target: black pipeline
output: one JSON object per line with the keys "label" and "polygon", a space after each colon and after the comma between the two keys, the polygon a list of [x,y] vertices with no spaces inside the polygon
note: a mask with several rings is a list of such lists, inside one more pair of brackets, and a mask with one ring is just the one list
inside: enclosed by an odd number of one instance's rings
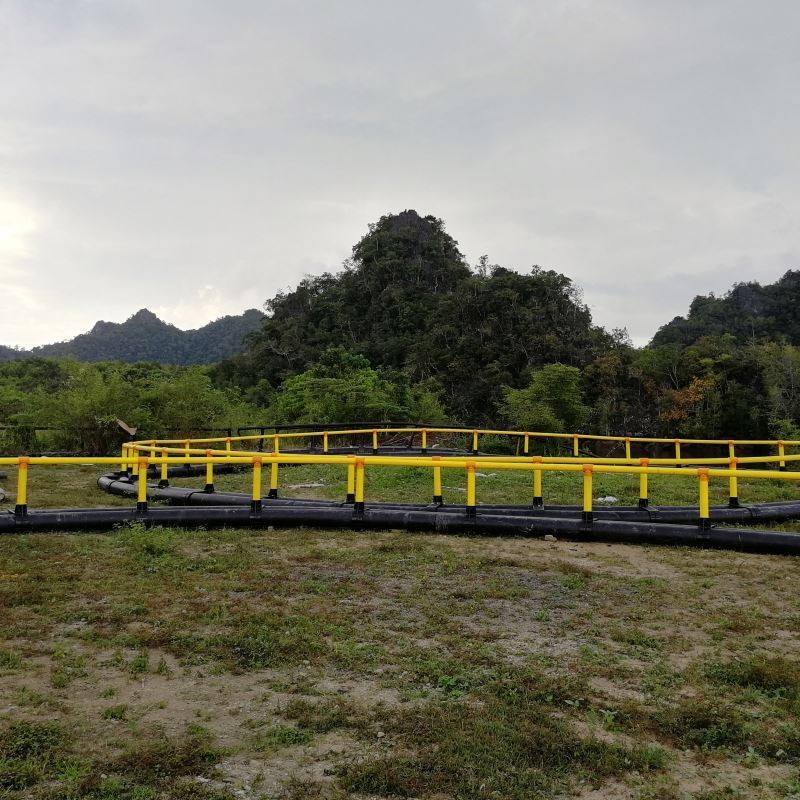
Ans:
{"label": "black pipeline", "polygon": [[309,503],[302,506],[267,502],[257,513],[248,507],[228,506],[191,507],[183,506],[152,508],[142,512],[130,509],[29,510],[25,516],[8,513],[0,516],[0,534],[113,529],[136,523],[148,526],[285,527],[342,528],[360,530],[404,529],[409,531],[455,534],[541,537],[548,534],[575,541],[694,546],[773,554],[800,554],[800,534],[718,527],[702,528],[696,525],[687,525],[596,519],[589,523],[573,518],[516,516],[487,513],[482,510],[475,516],[469,516],[462,506],[460,513],[442,512],[440,508],[420,509],[403,509],[368,506],[359,514],[350,505],[316,505]]}
{"label": "black pipeline", "polygon": [[[777,501],[767,503],[735,506],[713,506],[709,508],[709,519],[713,522],[739,523],[789,521],[800,517],[800,501]],[[592,516],[598,520],[616,520],[632,522],[669,523],[693,523],[698,521],[698,508],[694,506],[594,507]],[[225,506],[249,506],[251,496],[236,492],[208,492],[202,489],[148,485],[147,496],[152,500],[184,505]],[[533,504],[529,506],[512,505],[482,504],[478,507],[484,512],[500,516],[510,515],[537,518],[582,517],[582,510],[575,506]],[[116,473],[100,476],[97,486],[111,494],[136,497],[138,485]],[[430,504],[403,504],[381,503],[379,507],[389,509],[428,509]],[[291,505],[325,505],[324,501],[286,498],[280,501]],[[437,504],[441,511],[463,513],[463,507]],[[270,505],[278,498],[271,498]]]}

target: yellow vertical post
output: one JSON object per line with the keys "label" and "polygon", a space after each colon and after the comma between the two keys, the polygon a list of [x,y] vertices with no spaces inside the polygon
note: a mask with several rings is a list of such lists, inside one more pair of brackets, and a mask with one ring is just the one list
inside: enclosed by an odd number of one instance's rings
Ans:
{"label": "yellow vertical post", "polygon": [[675,455],[675,459],[680,459],[681,457],[681,444],[680,440],[676,439],[675,441],[674,439]]}
{"label": "yellow vertical post", "polygon": [[626,460],[631,460],[631,442],[630,438],[625,438],[625,456]]}
{"label": "yellow vertical post", "polygon": [[699,481],[699,523],[701,528],[706,528],[710,527],[709,490],[709,477],[707,469],[699,469],[697,473]]}
{"label": "yellow vertical post", "polygon": [[[442,468],[439,466],[433,466],[433,503],[437,505],[443,505],[442,479]],[[435,456],[431,458],[433,462],[439,462],[441,457]]]}
{"label": "yellow vertical post", "polygon": [[475,477],[476,466],[474,462],[467,462],[467,487],[466,510],[467,516],[473,517],[476,516],[476,475]]}
{"label": "yellow vertical post", "polygon": [[582,471],[583,473],[583,503],[582,520],[585,522],[591,522],[593,518],[592,510],[593,504],[593,469],[592,465],[583,465]]}
{"label": "yellow vertical post", "polygon": [[472,443],[472,450],[474,455],[478,454],[478,430],[473,431]]}
{"label": "yellow vertical post", "polygon": [[[644,471],[640,473],[639,486],[639,500],[638,502],[639,508],[645,508],[649,506],[648,489],[648,473]],[[645,458],[640,460],[640,466],[646,469],[649,465],[649,460]]]}
{"label": "yellow vertical post", "polygon": [[779,466],[779,470],[786,470],[786,463],[783,459],[785,455],[785,445],[784,441],[778,441],[778,456],[780,457]]}
{"label": "yellow vertical post", "polygon": [[138,481],[137,504],[137,512],[146,512],[148,507],[147,500],[147,482],[148,458],[138,458]]}
{"label": "yellow vertical post", "polygon": [[427,452],[427,430],[423,429],[421,433],[421,450],[423,454]]}
{"label": "yellow vertical post", "polygon": [[[738,478],[735,474],[729,477],[729,507],[735,508],[739,507],[738,492]],[[735,471],[737,470],[737,458],[731,458],[729,464],[729,469]]]}
{"label": "yellow vertical post", "polygon": [[204,493],[214,493],[214,475],[213,462],[210,460],[212,456],[210,449],[206,449],[205,454],[207,459],[209,459],[206,464],[206,484],[204,488]]}
{"label": "yellow vertical post", "polygon": [[323,454],[327,454],[329,450],[329,442],[328,433],[324,431],[323,436]]}
{"label": "yellow vertical post", "polygon": [[362,513],[364,510],[364,495],[365,463],[363,459],[356,459],[355,464],[355,492],[354,513]]}
{"label": "yellow vertical post", "polygon": [[373,454],[378,454],[378,434],[376,430],[372,430],[372,450]]}
{"label": "yellow vertical post", "polygon": [[530,436],[527,432],[524,435],[524,444],[523,451],[524,455],[529,455]]}
{"label": "yellow vertical post", "polygon": [[191,444],[189,439],[188,441],[188,439],[184,441],[184,455],[186,459],[190,458],[190,448]]}
{"label": "yellow vertical post", "polygon": [[[533,507],[538,508],[543,508],[542,482],[542,470],[540,466],[534,466],[533,471]],[[534,457],[532,462],[536,465],[541,465],[542,461],[541,457]]]}
{"label": "yellow vertical post", "polygon": [[17,464],[18,468],[17,483],[15,513],[18,517],[27,515],[27,489],[28,481],[29,457],[19,457]]}
{"label": "yellow vertical post", "polygon": [[231,456],[232,448],[232,444],[231,437],[226,437],[225,442],[226,457],[230,458]]}
{"label": "yellow vertical post", "polygon": [[270,469],[270,488],[268,494],[268,499],[274,499],[278,497],[278,465],[277,461],[272,461]]}
{"label": "yellow vertical post", "polygon": [[274,454],[279,454],[280,450],[280,436],[276,433],[273,438],[273,450]]}
{"label": "yellow vertical post", "polygon": [[355,465],[353,461],[347,465],[347,488],[346,503],[351,504],[355,502]]}
{"label": "yellow vertical post", "polygon": [[[734,508],[739,506],[738,497],[738,479],[735,475],[729,478],[729,506]],[[737,466],[737,460],[735,454],[735,443],[733,440],[729,440],[728,444],[729,458],[729,468],[732,470],[736,470]]]}
{"label": "yellow vertical post", "polygon": [[576,433],[573,436],[573,456],[577,458],[579,455],[579,437]]}
{"label": "yellow vertical post", "polygon": [[261,490],[262,472],[262,458],[257,456],[253,458],[252,462],[253,466],[251,502],[251,511],[257,513],[261,512],[262,508]]}
{"label": "yellow vertical post", "polygon": [[137,477],[139,472],[138,450],[136,446],[132,446],[129,450],[129,457],[133,459],[132,470],[132,476]]}
{"label": "yellow vertical post", "polygon": [[168,456],[168,450],[162,449],[161,454],[162,462],[160,468],[160,475],[159,488],[164,488],[169,485],[168,476],[168,464],[166,460]]}

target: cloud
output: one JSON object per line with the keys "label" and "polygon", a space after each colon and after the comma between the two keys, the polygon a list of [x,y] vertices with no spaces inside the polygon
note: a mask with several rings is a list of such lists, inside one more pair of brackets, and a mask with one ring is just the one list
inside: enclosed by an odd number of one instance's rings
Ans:
{"label": "cloud", "polygon": [[[526,271],[534,263],[564,272],[580,284],[598,322],[609,327],[627,325],[636,341],[645,342],[658,326],[686,309],[694,294],[724,290],[737,280],[773,280],[797,263],[800,169],[795,140],[800,114],[796,98],[800,5],[777,0],[766,9],[743,0],[668,3],[642,0],[438,0],[321,2],[180,0],[155,6],[142,0],[53,4],[42,0],[0,0],[0,172],[3,197],[24,198],[29,218],[0,204],[0,228],[18,231],[0,252],[4,288],[0,341],[32,345],[77,334],[99,318],[121,320],[145,305],[190,328],[263,301],[309,274],[337,268],[370,223],[384,213],[410,208],[442,217],[472,263],[484,252],[503,265]],[[32,308],[52,310],[29,323]]]}

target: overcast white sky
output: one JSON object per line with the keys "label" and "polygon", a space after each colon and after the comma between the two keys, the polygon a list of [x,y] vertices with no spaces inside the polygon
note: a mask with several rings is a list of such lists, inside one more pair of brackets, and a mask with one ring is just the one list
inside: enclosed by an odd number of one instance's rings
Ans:
{"label": "overcast white sky", "polygon": [[627,327],[638,344],[646,341],[659,325],[685,310],[694,294],[725,291],[736,280],[772,281],[800,262],[800,5],[796,0],[484,0],[0,0],[0,344],[29,346],[72,337],[100,319],[122,321],[143,306],[185,329],[254,306],[308,274],[337,268],[371,221],[388,212],[409,208],[442,217],[471,264],[486,252],[492,261],[524,272],[534,263],[566,273],[580,286],[598,324]]}

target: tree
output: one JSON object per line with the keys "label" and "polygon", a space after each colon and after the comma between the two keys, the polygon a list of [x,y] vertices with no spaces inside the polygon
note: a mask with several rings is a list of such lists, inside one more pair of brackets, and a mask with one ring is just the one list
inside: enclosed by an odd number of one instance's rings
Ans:
{"label": "tree", "polygon": [[563,432],[577,432],[589,417],[590,409],[583,403],[580,386],[581,376],[580,370],[560,363],[554,363],[546,366],[532,374],[529,385],[523,389],[504,388],[505,398],[502,409],[503,413],[517,429],[528,431]]}
{"label": "tree", "polygon": [[321,424],[360,421],[386,422],[400,420],[435,422],[442,420],[444,415],[435,394],[423,386],[411,386],[403,375],[391,376],[373,369],[366,358],[338,347],[324,351],[319,361],[303,373],[288,378],[274,398],[270,413],[278,423],[317,423]]}
{"label": "tree", "polygon": [[278,295],[267,303],[268,317],[260,331],[251,336],[246,353],[214,370],[215,379],[226,385],[237,383],[247,391],[262,380],[275,387],[308,369],[328,348],[337,347],[365,356],[376,370],[403,372],[412,384],[423,383],[440,396],[448,414],[464,422],[492,421],[502,397],[501,385],[521,388],[529,371],[557,361],[579,367],[587,366],[609,346],[613,338],[591,323],[591,315],[571,281],[557,272],[534,267],[525,275],[489,263],[488,257],[482,257],[476,271],[471,270],[441,220],[409,211],[383,216],[353,248],[353,254],[340,273],[305,279],[294,291]]}

